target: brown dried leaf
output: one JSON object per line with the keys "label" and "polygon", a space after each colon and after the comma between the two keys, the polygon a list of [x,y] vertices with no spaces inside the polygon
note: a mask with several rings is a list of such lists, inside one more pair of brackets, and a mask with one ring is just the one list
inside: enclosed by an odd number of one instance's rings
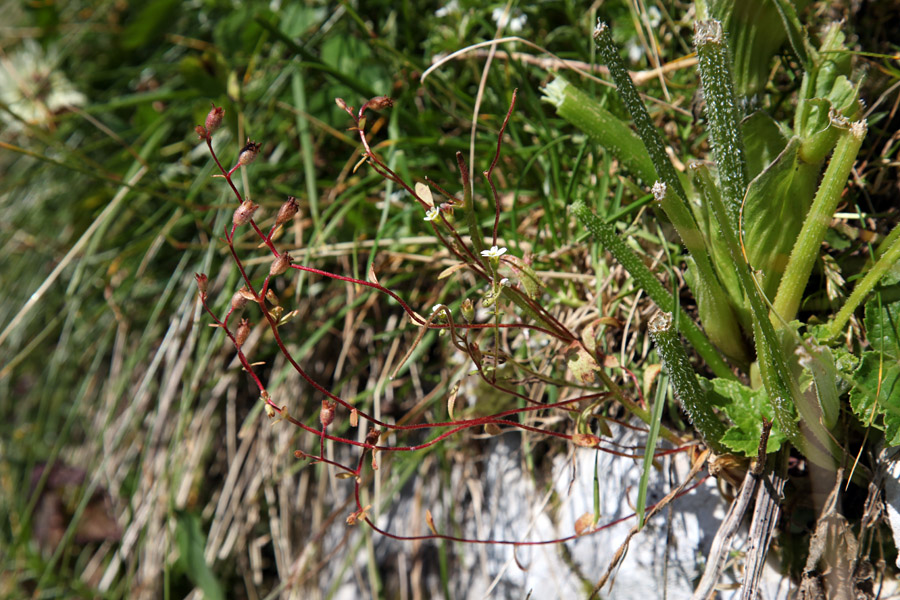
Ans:
{"label": "brown dried leaf", "polygon": [[425,517],[427,525],[431,531],[434,535],[438,535],[434,523],[433,517],[430,510],[426,509]]}
{"label": "brown dried leaf", "polygon": [[579,344],[570,346],[566,352],[566,360],[568,368],[575,376],[578,381],[588,384],[593,383],[596,379],[595,371],[599,370],[599,366],[589,352]]}
{"label": "brown dried leaf", "polygon": [[602,439],[592,434],[577,433],[572,435],[572,440],[576,445],[584,447],[593,448],[598,447]]}
{"label": "brown dried leaf", "polygon": [[448,414],[451,421],[455,420],[453,412],[456,400],[460,385],[460,382],[458,382],[452,387],[450,395],[448,399]]}
{"label": "brown dried leaf", "polygon": [[577,519],[574,526],[576,535],[580,536],[590,532],[596,524],[597,520],[594,513],[588,512]]}
{"label": "brown dried leaf", "polygon": [[468,265],[465,263],[458,263],[445,269],[438,275],[438,280],[443,279],[462,269]]}
{"label": "brown dried leaf", "polygon": [[498,435],[502,432],[499,426],[494,423],[486,423],[484,426],[484,431],[489,435],[494,436]]}

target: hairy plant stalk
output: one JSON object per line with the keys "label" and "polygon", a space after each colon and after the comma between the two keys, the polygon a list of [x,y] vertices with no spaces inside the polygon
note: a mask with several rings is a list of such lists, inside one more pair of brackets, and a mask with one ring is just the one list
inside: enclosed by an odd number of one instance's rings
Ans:
{"label": "hairy plant stalk", "polygon": [[743,140],[740,129],[740,117],[735,99],[728,50],[721,22],[713,20],[695,22],[695,45],[698,55],[698,64],[706,105],[705,110],[713,152],[726,202],[729,224],[733,231],[737,231],[738,216],[747,184],[747,179]]}
{"label": "hairy plant stalk", "polygon": [[[578,200],[572,208],[577,217],[592,234],[626,269],[635,279],[638,286],[645,291],[656,304],[668,312],[675,312],[675,301],[671,293],[665,289],[636,254],[616,234],[614,227],[593,214],[583,201]],[[711,343],[683,309],[679,305],[677,322],[678,328],[685,336],[697,352],[702,357],[717,376],[728,379],[737,379],[718,351]]]}
{"label": "hairy plant stalk", "polygon": [[665,145],[646,108],[626,68],[612,38],[608,24],[599,22],[594,31],[593,37],[601,56],[616,84],[618,93],[634,122],[638,133],[654,166],[659,179],[675,192],[682,203],[687,204],[687,197],[678,174],[667,154]]}
{"label": "hairy plant stalk", "polygon": [[672,313],[659,311],[649,322],[648,329],[657,349],[664,369],[668,375],[676,397],[707,445],[717,453],[724,453],[725,449],[720,442],[726,431],[726,426],[718,417],[699,384],[686,352],[672,326]]}
{"label": "hairy plant stalk", "polygon": [[781,281],[773,304],[772,317],[776,327],[795,318],[815,262],[819,256],[819,250],[852,168],[866,132],[866,121],[858,121],[853,123],[848,131],[840,139],[811,206],[792,251],[783,277]]}

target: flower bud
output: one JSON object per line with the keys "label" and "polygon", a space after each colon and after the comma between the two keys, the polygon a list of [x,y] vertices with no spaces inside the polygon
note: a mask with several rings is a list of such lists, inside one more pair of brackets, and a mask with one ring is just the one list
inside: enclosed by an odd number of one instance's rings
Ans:
{"label": "flower bud", "polygon": [[260,206],[249,200],[244,200],[240,206],[235,211],[233,215],[233,224],[236,226],[241,226],[247,223],[251,218],[253,214]]}
{"label": "flower bud", "polygon": [[197,282],[199,291],[201,298],[205,300],[207,296],[208,284],[208,276],[204,273],[195,273],[195,278]]}
{"label": "flower bud", "polygon": [[275,258],[270,267],[269,275],[272,277],[280,275],[287,271],[293,262],[293,258],[286,252],[284,252],[276,258]]}
{"label": "flower bud", "polygon": [[293,217],[299,212],[299,205],[295,197],[289,196],[280,208],[276,218],[276,226],[281,225],[293,219]]}
{"label": "flower bud", "polygon": [[333,422],[335,414],[335,403],[327,400],[322,400],[322,403],[320,413],[320,421],[323,427],[323,429],[328,427]]}
{"label": "flower bud", "polygon": [[241,322],[235,334],[235,344],[238,349],[240,349],[249,336],[251,331],[250,323],[248,319],[244,318]]}
{"label": "flower bud", "polygon": [[467,322],[470,323],[474,320],[475,316],[475,312],[473,302],[469,297],[463,300],[461,307],[461,311],[462,315]]}
{"label": "flower bud", "polygon": [[239,154],[238,161],[240,165],[245,166],[253,162],[257,156],[261,145],[258,143],[248,140],[247,144],[242,149]]}
{"label": "flower bud", "polygon": [[279,304],[277,296],[271,288],[266,291],[265,298],[273,305],[277,306]]}
{"label": "flower bud", "polygon": [[370,99],[368,103],[368,107],[375,110],[381,110],[385,108],[389,108],[393,106],[393,101],[391,97],[385,96],[381,96]]}
{"label": "flower bud", "polygon": [[205,121],[205,125],[208,135],[211,135],[221,125],[225,111],[223,107],[216,107],[214,103],[212,108],[208,114]]}

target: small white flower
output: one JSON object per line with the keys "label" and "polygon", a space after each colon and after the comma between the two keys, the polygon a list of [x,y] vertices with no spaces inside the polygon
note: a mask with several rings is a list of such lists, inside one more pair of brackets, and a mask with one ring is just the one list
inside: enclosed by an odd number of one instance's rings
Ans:
{"label": "small white flower", "polygon": [[424,218],[425,221],[433,221],[437,219],[441,210],[436,206],[426,211],[426,215]]}
{"label": "small white flower", "polygon": [[442,306],[441,304],[437,304],[432,307],[432,313],[435,313],[441,310]]}
{"label": "small white flower", "polygon": [[662,16],[660,10],[655,6],[651,6],[647,11],[647,15],[648,21],[651,27],[655,29],[658,28],[662,21]]}
{"label": "small white flower", "polygon": [[508,278],[505,277],[500,280],[500,285],[503,286],[510,286],[510,282]]}
{"label": "small white flower", "polygon": [[507,248],[494,245],[488,250],[482,250],[481,255],[488,258],[498,258],[507,252]]}
{"label": "small white flower", "polygon": [[440,8],[434,13],[437,18],[442,18],[456,12],[459,12],[459,5],[458,0],[452,0]]}
{"label": "small white flower", "polygon": [[516,9],[514,16],[512,15],[507,16],[507,19],[504,19],[504,9],[499,7],[493,9],[491,17],[494,22],[500,27],[508,26],[508,31],[512,33],[520,32],[524,27],[527,21],[527,16]]}
{"label": "small white flower", "polygon": [[633,63],[639,62],[644,55],[644,50],[643,48],[636,38],[632,38],[626,45],[626,50],[628,54],[629,60]]}

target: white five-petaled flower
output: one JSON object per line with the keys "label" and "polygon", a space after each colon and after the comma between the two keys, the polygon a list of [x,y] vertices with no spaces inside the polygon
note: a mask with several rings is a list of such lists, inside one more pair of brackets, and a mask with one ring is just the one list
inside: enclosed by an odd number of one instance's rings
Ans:
{"label": "white five-petaled flower", "polygon": [[481,255],[488,258],[493,258],[500,259],[498,258],[507,252],[507,248],[494,245],[488,250],[482,250]]}
{"label": "white five-petaled flower", "polygon": [[440,210],[436,205],[426,211],[426,215],[424,218],[425,221],[433,221],[439,217]]}

